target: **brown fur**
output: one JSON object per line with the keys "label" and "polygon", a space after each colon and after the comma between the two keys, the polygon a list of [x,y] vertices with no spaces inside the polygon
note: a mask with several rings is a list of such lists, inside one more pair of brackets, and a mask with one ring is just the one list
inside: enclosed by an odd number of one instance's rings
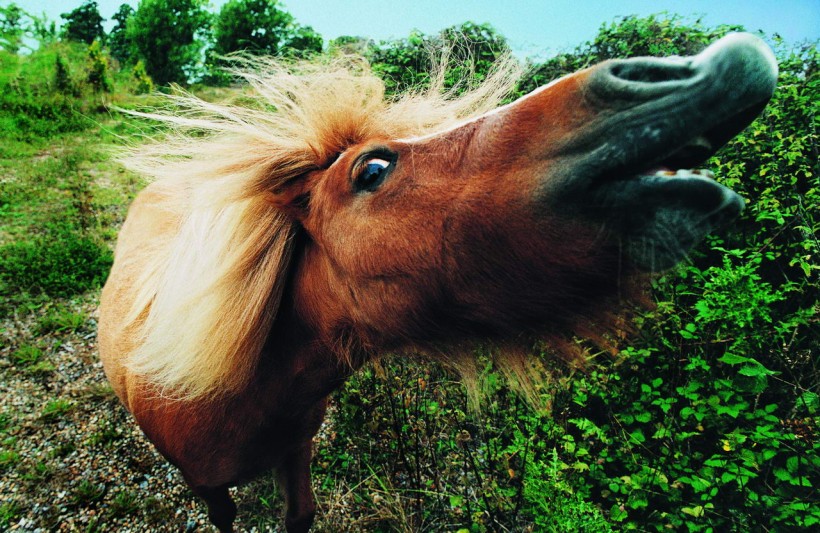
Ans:
{"label": "brown fur", "polygon": [[[623,284],[617,244],[601,245],[599,229],[554,217],[535,217],[530,208],[509,210],[534,192],[530,171],[509,173],[506,168],[524,164],[531,151],[559,141],[584,115],[577,87],[584,75],[563,81],[563,89],[519,105],[514,122],[550,121],[552,138],[535,140],[491,115],[481,119],[516,78],[509,62],[483,87],[460,98],[439,96],[440,87],[393,103],[384,98],[381,82],[358,66],[341,71],[337,66],[294,75],[271,63],[267,75],[248,75],[262,99],[251,109],[206,104],[187,96],[175,97],[189,112],[152,116],[181,128],[176,135],[128,155],[129,166],[156,179],[135,201],[120,235],[115,267],[103,293],[99,344],[105,368],[117,392],[157,448],[182,471],[190,485],[221,513],[226,509],[223,488],[290,461],[303,450],[321,423],[326,395],[369,358],[385,351],[422,351],[461,370],[466,379],[475,374],[470,351],[477,338],[496,338],[505,349],[495,350],[499,364],[526,384],[532,367],[523,355],[539,337],[568,339],[575,329],[603,337],[611,328],[611,302],[631,290]],[[373,201],[373,218],[366,218],[350,194],[349,164],[362,150],[384,144],[406,153],[415,171],[390,181],[402,185]],[[578,361],[580,354],[573,342],[550,343],[566,359]],[[478,284],[474,280],[500,270],[504,276]],[[482,223],[504,216],[503,230]],[[418,141],[399,139],[445,131]],[[542,120],[542,105],[554,110]],[[484,137],[500,137],[488,148]]]}
{"label": "brown fur", "polygon": [[[361,365],[383,353],[423,353],[456,367],[468,381],[475,378],[472,350],[478,341],[492,344],[498,365],[527,392],[542,370],[529,354],[534,346],[547,346],[558,357],[574,363],[585,358],[572,336],[584,336],[607,348],[626,330],[620,309],[639,292],[643,279],[622,255],[621,232],[596,210],[572,201],[570,178],[585,169],[581,155],[593,149],[611,117],[630,110],[620,102],[598,101],[587,93],[595,68],[570,75],[509,105],[494,109],[516,81],[516,63],[505,59],[484,83],[460,96],[443,91],[443,73],[436,75],[430,91],[392,99],[385,97],[383,84],[360,61],[325,65],[260,63],[244,74],[250,86],[234,105],[206,103],[186,94],[173,97],[177,107],[165,113],[147,114],[171,127],[171,134],[129,153],[129,166],[154,180],[134,201],[120,235],[114,266],[102,296],[99,344],[105,370],[116,392],[160,452],[180,469],[193,490],[207,501],[212,521],[223,531],[230,530],[236,511],[226,489],[272,468],[278,471],[287,501],[287,531],[307,531],[315,514],[309,478],[310,441],[322,422],[327,396]],[[375,190],[361,189],[358,180],[364,161],[395,158],[390,175]]]}

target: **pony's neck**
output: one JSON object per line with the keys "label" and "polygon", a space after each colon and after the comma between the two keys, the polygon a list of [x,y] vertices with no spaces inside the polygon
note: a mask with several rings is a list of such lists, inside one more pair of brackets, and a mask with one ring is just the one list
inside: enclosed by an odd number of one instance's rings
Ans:
{"label": "pony's neck", "polygon": [[275,359],[288,362],[290,372],[310,372],[338,385],[368,361],[370,353],[350,317],[351,303],[346,299],[349,295],[345,281],[339,277],[325,255],[318,252],[312,243],[302,244],[294,255],[290,279],[286,287],[279,311],[273,325],[266,350]]}

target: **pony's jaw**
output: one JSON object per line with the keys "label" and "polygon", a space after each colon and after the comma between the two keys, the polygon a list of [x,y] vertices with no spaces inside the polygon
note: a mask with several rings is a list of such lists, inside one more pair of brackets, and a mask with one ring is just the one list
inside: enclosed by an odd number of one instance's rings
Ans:
{"label": "pony's jaw", "polygon": [[771,51],[759,38],[746,34],[734,34],[721,39],[696,56],[685,58],[640,58],[605,62],[592,69],[583,86],[585,102],[596,114],[564,143],[559,158],[567,159],[543,183],[540,194],[550,208],[571,208],[614,230],[621,238],[628,254],[637,265],[648,270],[662,270],[674,265],[709,232],[740,214],[745,203],[737,194],[714,181],[711,172],[693,170],[743,129],[758,115],[773,94],[778,72],[777,63]]}

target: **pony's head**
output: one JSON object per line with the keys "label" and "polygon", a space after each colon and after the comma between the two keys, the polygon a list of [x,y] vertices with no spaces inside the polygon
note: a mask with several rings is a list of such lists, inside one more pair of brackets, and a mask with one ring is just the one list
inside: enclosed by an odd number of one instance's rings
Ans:
{"label": "pony's head", "polygon": [[[440,353],[442,348],[488,338],[505,345],[545,337],[554,340],[575,334],[600,337],[613,327],[614,302],[630,294],[631,280],[638,272],[674,266],[708,231],[740,214],[744,202],[705,171],[693,170],[758,114],[773,93],[778,69],[773,55],[758,38],[743,34],[727,36],[692,58],[612,60],[555,81],[503,107],[496,106],[515,84],[515,62],[503,60],[483,84],[460,95],[441,92],[441,75],[428,93],[385,99],[382,83],[363,65],[285,68],[272,62],[247,75],[252,93],[239,97],[245,105],[214,105],[188,97],[177,97],[190,112],[158,115],[163,120],[194,132],[143,149],[131,162],[144,173],[167,180],[166,209],[178,215],[177,229],[152,252],[157,259],[139,282],[146,288],[131,312],[142,328],[141,346],[132,358],[132,366],[158,383],[194,395],[229,390],[246,382],[280,307],[287,304],[322,344],[367,352],[412,347]],[[520,366],[520,357],[510,354],[507,363]]]}

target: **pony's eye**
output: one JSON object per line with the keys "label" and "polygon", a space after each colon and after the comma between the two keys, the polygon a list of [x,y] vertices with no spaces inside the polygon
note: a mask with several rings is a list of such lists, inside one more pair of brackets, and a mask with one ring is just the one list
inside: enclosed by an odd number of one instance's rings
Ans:
{"label": "pony's eye", "polygon": [[354,185],[356,192],[360,192],[364,191],[371,192],[376,190],[383,182],[391,166],[392,162],[388,160],[376,157],[373,157],[366,160],[361,167],[355,181]]}

